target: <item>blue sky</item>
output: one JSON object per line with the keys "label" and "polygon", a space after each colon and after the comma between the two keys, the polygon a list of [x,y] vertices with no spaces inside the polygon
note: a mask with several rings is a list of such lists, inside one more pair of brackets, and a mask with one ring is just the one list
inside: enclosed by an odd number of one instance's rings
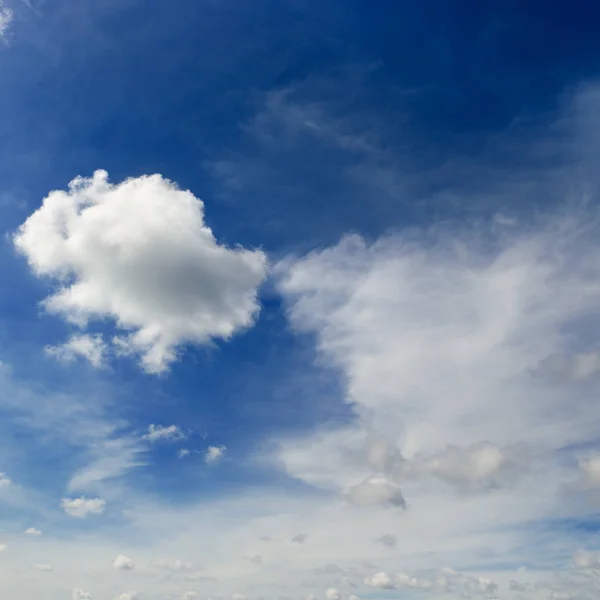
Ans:
{"label": "blue sky", "polygon": [[597,156],[600,150],[600,10],[591,2],[484,2],[448,0],[369,3],[361,1],[117,0],[0,0],[0,323],[0,596],[28,600],[268,600],[462,598],[589,600],[600,594],[600,449],[597,386],[600,376],[600,260]]}

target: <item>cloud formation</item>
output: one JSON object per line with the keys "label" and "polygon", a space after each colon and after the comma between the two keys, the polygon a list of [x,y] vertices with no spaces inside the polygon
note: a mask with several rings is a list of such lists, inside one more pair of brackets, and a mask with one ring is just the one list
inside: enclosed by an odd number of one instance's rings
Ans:
{"label": "cloud formation", "polygon": [[83,496],[82,497],[69,499],[68,497],[61,500],[61,506],[67,515],[77,518],[84,518],[90,515],[98,515],[104,512],[106,505],[106,501],[101,498],[87,498]]}
{"label": "cloud formation", "polygon": [[[204,344],[215,338],[229,339],[236,332],[251,325],[258,310],[257,291],[266,274],[266,257],[262,252],[221,246],[204,222],[204,203],[188,191],[184,191],[159,175],[143,176],[114,185],[109,183],[107,172],[99,170],[90,178],[75,178],[66,191],[53,191],[44,200],[42,206],[29,217],[14,236],[15,247],[25,255],[33,271],[58,283],[58,290],[43,302],[43,308],[85,331],[91,321],[111,319],[118,330],[111,342],[113,353],[139,355],[144,369],[152,374],[164,371],[177,357],[178,348],[185,344]],[[62,357],[84,352],[95,358],[102,343],[95,338],[95,350],[84,350],[80,339],[50,351]]]}
{"label": "cloud formation", "polygon": [[210,446],[207,450],[205,454],[205,462],[210,464],[215,463],[223,458],[225,454],[227,449],[225,446],[221,445],[222,446]]}
{"label": "cloud formation", "polygon": [[185,436],[179,427],[175,425],[165,426],[151,424],[148,428],[148,433],[143,436],[144,438],[151,442],[185,439]]}
{"label": "cloud formation", "polygon": [[112,564],[113,568],[120,570],[132,570],[135,568],[135,564],[131,558],[124,555],[120,554],[114,560]]}

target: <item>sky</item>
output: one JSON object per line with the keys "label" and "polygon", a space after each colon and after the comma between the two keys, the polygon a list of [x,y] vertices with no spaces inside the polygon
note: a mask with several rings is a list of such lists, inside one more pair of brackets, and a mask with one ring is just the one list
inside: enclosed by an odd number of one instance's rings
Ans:
{"label": "sky", "polygon": [[589,600],[600,597],[600,86],[600,8],[592,0],[548,1],[407,0],[403,2],[284,0],[0,0],[0,597],[21,600]]}

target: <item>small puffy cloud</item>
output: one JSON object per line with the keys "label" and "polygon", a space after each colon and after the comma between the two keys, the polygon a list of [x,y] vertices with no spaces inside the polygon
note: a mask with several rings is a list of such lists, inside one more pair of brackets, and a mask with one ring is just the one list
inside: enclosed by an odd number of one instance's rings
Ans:
{"label": "small puffy cloud", "polygon": [[371,577],[365,578],[365,584],[371,587],[382,589],[394,589],[395,587],[394,583],[392,579],[386,572],[380,572],[375,574]]}
{"label": "small puffy cloud", "polygon": [[43,204],[21,226],[14,236],[15,247],[25,256],[36,275],[53,278],[59,285],[57,291],[44,301],[43,306],[48,312],[59,315],[85,332],[89,321],[111,319],[120,333],[112,339],[112,349],[116,354],[140,356],[143,369],[150,373],[163,372],[177,357],[177,351],[184,343],[205,344],[215,338],[228,339],[238,331],[251,326],[258,311],[257,290],[267,273],[267,260],[264,252],[221,246],[204,220],[204,204],[189,191],[184,191],[158,174],[129,179],[117,185],[110,184],[106,171],[97,170],[91,178],[78,177],[70,183],[67,191],[53,191],[43,200]]}
{"label": "small puffy cloud", "polygon": [[176,572],[179,571],[188,571],[193,569],[192,563],[178,559],[168,558],[159,558],[154,561],[153,564],[155,567],[172,571]]}
{"label": "small puffy cloud", "polygon": [[430,587],[431,583],[421,580],[419,580],[406,574],[402,573],[395,574],[395,580],[398,587],[419,588],[426,588]]}
{"label": "small puffy cloud", "polygon": [[0,472],[0,488],[4,488],[8,487],[12,484],[12,480],[4,473]]}
{"label": "small puffy cloud", "polygon": [[598,488],[600,487],[600,455],[596,455],[587,458],[580,461],[579,465],[580,471],[580,479],[583,487],[591,489]]}
{"label": "small puffy cloud", "polygon": [[395,484],[384,477],[376,476],[368,478],[362,482],[349,488],[344,497],[349,503],[361,506],[378,505],[400,507],[404,508],[406,503],[400,488]]}
{"label": "small puffy cloud", "polygon": [[132,570],[136,567],[132,559],[126,556],[121,554],[116,557],[112,564],[113,568],[120,570]]}
{"label": "small puffy cloud", "polygon": [[140,597],[136,591],[129,591],[131,592],[126,592],[121,594],[114,599],[116,600],[140,600]]}
{"label": "small puffy cloud", "polygon": [[24,535],[31,536],[38,536],[42,535],[42,532],[39,530],[35,528],[29,528],[24,531]]}
{"label": "small puffy cloud", "polygon": [[72,600],[92,600],[92,595],[89,593],[81,589],[75,588],[72,593]]}
{"label": "small puffy cloud", "polygon": [[71,516],[77,518],[84,518],[90,515],[98,515],[104,512],[106,505],[106,501],[101,498],[87,498],[84,496],[71,499],[65,498],[61,500],[61,506],[66,513]]}
{"label": "small puffy cloud", "polygon": [[101,367],[105,362],[107,348],[101,335],[80,334],[72,336],[67,342],[54,346],[47,346],[44,351],[49,355],[64,363],[74,362],[76,359],[81,358],[86,360],[93,366],[97,368]]}
{"label": "small puffy cloud", "polygon": [[307,534],[297,534],[292,537],[291,541],[294,543],[303,544],[306,540],[308,536]]}
{"label": "small puffy cloud", "polygon": [[210,446],[207,450],[205,454],[205,462],[211,464],[209,463],[214,463],[218,461],[223,457],[226,452],[227,448],[222,445],[220,446]]}
{"label": "small puffy cloud", "polygon": [[185,436],[179,427],[175,425],[165,426],[151,424],[148,428],[148,433],[143,436],[143,438],[151,442],[177,440],[185,439]]}
{"label": "small puffy cloud", "polygon": [[335,588],[329,588],[325,593],[326,600],[341,600],[342,596],[339,590]]}
{"label": "small puffy cloud", "polygon": [[384,534],[384,535],[377,539],[376,541],[381,544],[388,547],[395,547],[397,543],[397,537],[391,534]]}
{"label": "small puffy cloud", "polygon": [[53,570],[53,566],[46,564],[35,563],[37,564],[34,564],[33,568],[38,571],[43,571],[48,572]]}
{"label": "small puffy cloud", "polygon": [[575,553],[573,559],[573,563],[576,568],[581,569],[596,568],[600,568],[600,552],[588,551],[581,549]]}
{"label": "small puffy cloud", "polygon": [[184,458],[190,455],[191,453],[190,449],[182,448],[178,451],[178,458]]}

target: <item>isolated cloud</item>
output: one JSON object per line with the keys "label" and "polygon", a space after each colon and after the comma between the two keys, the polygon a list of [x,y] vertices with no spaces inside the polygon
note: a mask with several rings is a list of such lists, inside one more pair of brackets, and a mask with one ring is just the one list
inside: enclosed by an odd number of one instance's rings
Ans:
{"label": "isolated cloud", "polygon": [[190,449],[182,448],[178,450],[178,458],[184,458],[190,455],[191,453]]}
{"label": "isolated cloud", "polygon": [[188,571],[193,569],[192,563],[178,559],[168,558],[160,558],[153,561],[153,565],[159,568],[177,572],[178,571]]}
{"label": "isolated cloud", "polygon": [[384,535],[377,539],[376,541],[381,544],[387,547],[392,547],[396,546],[397,542],[397,537],[391,534],[384,534]]}
{"label": "isolated cloud", "polygon": [[31,536],[38,536],[42,535],[42,532],[39,530],[35,528],[29,528],[24,531],[25,536],[26,535]]}
{"label": "isolated cloud", "polygon": [[114,560],[112,564],[113,568],[120,570],[132,570],[136,567],[132,559],[124,555],[120,554]]}
{"label": "isolated cloud", "polygon": [[70,499],[66,498],[61,500],[61,506],[68,515],[78,518],[84,518],[90,515],[98,515],[104,512],[106,505],[106,501],[101,498],[87,498],[83,496],[82,497]]}
{"label": "isolated cloud", "polygon": [[165,426],[151,424],[148,428],[148,433],[143,436],[146,439],[152,442],[161,441],[185,439],[185,436],[179,427],[175,425]]}
{"label": "isolated cloud", "polygon": [[223,457],[226,452],[227,448],[222,445],[220,446],[210,446],[207,450],[205,454],[205,463],[214,463],[218,461]]}
{"label": "isolated cloud", "polygon": [[350,503],[362,506],[376,505],[400,507],[403,508],[407,505],[400,489],[397,485],[383,477],[375,476],[377,477],[371,477],[349,488],[344,498]]}
{"label": "isolated cloud", "polygon": [[258,310],[257,289],[266,275],[266,258],[264,253],[219,245],[210,229],[204,224],[204,204],[190,192],[179,190],[175,184],[157,175],[129,179],[117,185],[109,184],[106,171],[96,171],[92,178],[77,178],[70,183],[68,191],[53,191],[44,200],[42,206],[29,217],[14,236],[15,246],[22,252],[37,275],[51,277],[59,283],[59,289],[42,303],[47,311],[59,315],[84,330],[90,320],[112,319],[120,332],[112,342],[117,353],[140,355],[144,370],[153,373],[164,371],[177,356],[177,348],[185,343],[204,344],[215,338],[227,339],[240,329],[250,326]]}
{"label": "isolated cloud", "polygon": [[383,589],[394,589],[395,587],[393,580],[386,572],[380,572],[375,574],[371,577],[365,578],[365,584],[368,586]]}
{"label": "isolated cloud", "polygon": [[335,588],[330,588],[326,590],[325,596],[326,600],[341,600],[342,596],[340,592],[340,591]]}
{"label": "isolated cloud", "polygon": [[62,362],[69,363],[74,361],[78,358],[82,358],[88,361],[94,367],[101,367],[105,361],[107,349],[101,335],[80,334],[71,336],[69,340],[63,344],[55,346],[48,346],[44,349],[48,355],[53,357]]}

